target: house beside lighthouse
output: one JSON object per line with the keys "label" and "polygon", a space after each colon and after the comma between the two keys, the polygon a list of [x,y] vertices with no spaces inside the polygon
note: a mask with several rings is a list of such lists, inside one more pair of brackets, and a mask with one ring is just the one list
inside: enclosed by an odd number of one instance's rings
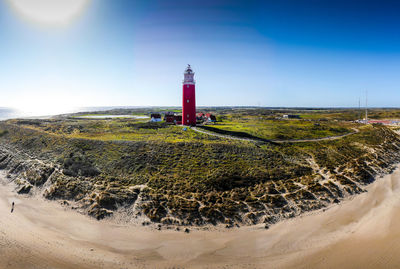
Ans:
{"label": "house beside lighthouse", "polygon": [[183,88],[183,93],[182,116],[182,124],[184,125],[191,126],[195,126],[196,124],[196,113],[195,92],[195,88],[194,73],[190,65],[188,65],[184,73]]}

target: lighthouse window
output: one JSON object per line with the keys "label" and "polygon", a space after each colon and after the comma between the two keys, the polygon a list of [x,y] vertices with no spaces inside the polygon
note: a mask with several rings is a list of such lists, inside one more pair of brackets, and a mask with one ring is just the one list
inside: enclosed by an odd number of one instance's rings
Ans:
{"label": "lighthouse window", "polygon": [[187,103],[189,103],[189,99],[187,99]]}
{"label": "lighthouse window", "polygon": [[187,123],[189,123],[189,120],[187,120]]}
{"label": "lighthouse window", "polygon": [[189,114],[187,114],[187,118],[189,118]]}
{"label": "lighthouse window", "polygon": [[189,88],[189,85],[187,85],[187,88]]}

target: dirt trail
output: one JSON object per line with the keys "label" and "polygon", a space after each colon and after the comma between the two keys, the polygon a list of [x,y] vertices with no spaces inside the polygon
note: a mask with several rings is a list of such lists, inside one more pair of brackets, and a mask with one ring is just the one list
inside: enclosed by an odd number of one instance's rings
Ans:
{"label": "dirt trail", "polygon": [[[352,129],[355,131],[353,132],[341,135],[309,139],[297,139],[277,140],[278,139],[264,140],[267,142],[282,144],[285,143],[295,143],[310,142],[314,142],[330,140],[335,140],[343,138],[347,136],[355,134],[359,132],[359,130],[357,129]],[[222,138],[237,140],[241,141],[262,142],[262,140],[259,140],[251,138],[246,138],[229,135],[220,134],[213,132],[197,128],[198,127],[191,127],[191,129],[197,132],[214,136]]]}
{"label": "dirt trail", "polygon": [[[17,196],[9,185],[0,185],[0,268],[134,268],[228,268],[392,268],[400,265],[400,173],[397,169],[394,174],[379,179],[368,187],[368,193],[364,193],[329,209],[279,223],[266,230],[259,226],[228,230],[194,231],[187,233],[169,230],[157,231],[144,227],[121,225],[105,221],[97,221],[73,211],[66,210],[56,203],[32,197]],[[15,202],[15,211],[10,213],[12,200]]]}

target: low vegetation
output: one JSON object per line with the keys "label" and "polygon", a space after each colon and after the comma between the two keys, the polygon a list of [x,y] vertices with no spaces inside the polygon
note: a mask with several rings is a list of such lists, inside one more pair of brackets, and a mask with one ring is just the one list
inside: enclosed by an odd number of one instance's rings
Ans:
{"label": "low vegetation", "polygon": [[1,137],[7,134],[9,132],[6,130],[0,130],[0,137]]}
{"label": "low vegetation", "polygon": [[[379,174],[390,172],[399,160],[400,138],[394,131],[382,125],[362,125],[341,120],[325,122],[320,119],[331,113],[326,111],[309,113],[314,119],[300,120],[281,120],[281,113],[268,111],[256,112],[252,109],[238,111],[226,108],[215,112],[220,122],[208,127],[237,132],[264,139],[279,138],[312,138],[346,133],[357,127],[360,132],[338,140],[276,145],[265,141],[255,142],[229,140],[199,133],[163,123],[149,123],[142,120],[128,119],[93,120],[70,118],[62,118],[47,120],[11,120],[0,124],[0,130],[5,130],[0,137],[0,169],[7,169],[10,177],[19,185],[22,193],[33,188],[40,188],[46,198],[64,200],[78,209],[100,219],[125,210],[134,219],[144,217],[153,222],[182,225],[198,225],[223,223],[229,227],[238,224],[272,223],[338,202],[346,196],[361,192]],[[320,112],[321,118],[315,117]]]}
{"label": "low vegetation", "polygon": [[352,123],[344,122],[314,121],[301,119],[300,120],[294,119],[289,120],[279,119],[271,119],[260,117],[248,117],[242,118],[240,117],[230,116],[212,126],[213,128],[225,131],[235,132],[241,134],[245,134],[263,139],[308,139],[325,137],[341,135],[352,132],[351,128],[357,126]]}

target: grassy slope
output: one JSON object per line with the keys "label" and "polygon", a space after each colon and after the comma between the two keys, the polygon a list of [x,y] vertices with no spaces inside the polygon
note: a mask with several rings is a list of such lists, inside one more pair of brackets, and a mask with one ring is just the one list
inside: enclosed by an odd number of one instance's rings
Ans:
{"label": "grassy slope", "polygon": [[[383,126],[366,126],[360,129],[360,133],[335,141],[289,145],[274,145],[222,140],[173,127],[160,125],[149,126],[138,121],[124,120],[96,121],[72,121],[71,122],[57,121],[18,122],[10,121],[13,125],[3,123],[0,129],[9,131],[0,140],[28,151],[41,159],[49,159],[58,164],[69,177],[60,177],[55,180],[48,194],[49,198],[81,200],[90,206],[97,204],[111,209],[114,203],[128,203],[124,196],[129,187],[144,184],[148,186],[143,191],[144,199],[140,210],[153,221],[171,222],[175,216],[182,223],[242,222],[246,223],[273,222],[278,218],[322,207],[349,193],[360,192],[362,185],[370,182],[373,175],[382,168],[388,168],[394,161],[393,154],[398,151],[400,143],[398,136]],[[115,129],[119,138],[122,132],[134,133],[134,142],[111,142]],[[101,139],[79,139],[86,134],[94,133],[100,129]],[[311,165],[312,161],[321,168],[321,173]],[[154,140],[148,137],[161,137]]]}
{"label": "grassy slope", "polygon": [[232,119],[229,121],[218,122],[212,127],[220,129],[237,132],[244,132],[263,139],[298,139],[317,138],[340,135],[351,132],[350,128],[355,125],[348,123],[331,123],[325,122],[317,123],[312,121],[296,120],[272,120],[259,118],[261,119],[236,119]]}

